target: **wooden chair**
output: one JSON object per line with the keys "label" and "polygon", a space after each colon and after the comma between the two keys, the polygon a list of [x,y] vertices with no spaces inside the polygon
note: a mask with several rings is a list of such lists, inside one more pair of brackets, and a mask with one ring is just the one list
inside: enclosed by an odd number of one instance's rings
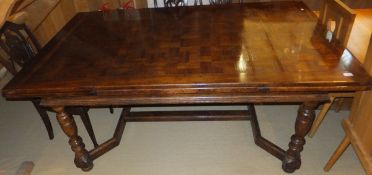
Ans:
{"label": "wooden chair", "polygon": [[[321,26],[324,32],[324,37],[331,32],[331,36],[330,41],[332,44],[346,48],[347,44],[356,15],[349,7],[339,0],[323,0],[323,6],[322,4],[319,20]],[[311,129],[309,133],[309,137],[313,137],[318,128],[332,104],[337,98],[353,97],[355,93],[330,93],[330,102],[325,103],[321,111],[316,118]],[[341,105],[342,103],[338,104]]]}
{"label": "wooden chair", "polygon": [[352,28],[356,15],[352,9],[351,9],[345,4],[339,0],[323,0],[323,2],[320,13],[319,21],[324,30],[325,34],[329,31],[333,32],[332,33],[332,37],[330,42],[341,45],[341,46],[346,47]]}
{"label": "wooden chair", "polygon": [[[9,69],[12,74],[16,74],[19,68],[27,64],[30,60],[34,58],[40,49],[40,46],[37,41],[32,34],[24,24],[17,24],[9,22],[5,22],[0,31],[0,46],[3,56],[7,56],[9,58],[1,58],[6,62]],[[87,108],[76,107],[72,108],[73,107],[65,109],[71,114],[74,115],[80,115],[81,118],[95,147],[98,146],[89,117]],[[49,108],[43,107],[40,104],[40,100],[36,99],[33,99],[32,102],[35,107],[40,115],[48,132],[49,138],[53,140],[54,136],[53,131],[47,111],[53,111]]]}
{"label": "wooden chair", "polygon": [[[372,90],[369,91],[356,93],[353,103],[351,111],[349,117],[343,121],[343,127],[346,134],[343,140],[334,153],[324,168],[325,171],[329,171],[342,154],[351,143],[359,158],[365,171],[367,175],[372,175],[372,112],[371,108],[372,104]],[[372,35],[370,41],[370,42],[366,58],[364,64],[365,69],[372,75]]]}

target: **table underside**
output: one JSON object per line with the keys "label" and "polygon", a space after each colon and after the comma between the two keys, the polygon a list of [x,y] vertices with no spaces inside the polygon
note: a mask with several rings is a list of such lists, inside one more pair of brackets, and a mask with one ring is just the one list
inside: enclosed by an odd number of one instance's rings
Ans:
{"label": "table underside", "polygon": [[[263,149],[277,158],[282,161],[282,167],[284,171],[290,173],[301,167],[301,158],[300,154],[306,141],[304,138],[310,129],[315,116],[314,110],[320,103],[328,100],[328,94],[300,94],[292,95],[258,95],[246,96],[244,101],[229,101],[228,99],[219,101],[218,105],[245,104],[248,110],[233,110],[193,111],[159,111],[133,112],[130,110],[132,106],[137,106],[139,105],[120,104],[120,98],[116,98],[108,99],[92,98],[88,101],[81,100],[80,98],[58,99],[46,99],[42,100],[42,104],[52,106],[57,114],[57,118],[63,130],[70,139],[69,143],[72,149],[75,153],[75,164],[84,171],[88,171],[93,168],[93,161],[120,144],[121,139],[127,122],[158,121],[212,121],[221,120],[225,121],[234,120],[250,120],[254,138],[256,144]],[[99,145],[90,151],[86,150],[83,142],[77,132],[77,127],[72,116],[63,110],[65,106],[77,106],[119,106],[124,107],[122,111],[112,138]],[[286,151],[263,137],[262,137],[254,106],[255,103],[273,103],[277,104],[286,103],[301,103],[295,125],[295,133],[291,138],[288,150]],[[204,101],[204,103],[198,103],[195,101],[188,103],[167,103],[162,105],[210,105],[216,104],[209,101]],[[157,106],[153,104],[149,106]]]}

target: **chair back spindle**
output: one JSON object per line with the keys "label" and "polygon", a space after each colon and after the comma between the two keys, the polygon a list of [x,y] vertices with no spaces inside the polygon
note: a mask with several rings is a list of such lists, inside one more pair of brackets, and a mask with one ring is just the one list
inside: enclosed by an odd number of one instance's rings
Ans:
{"label": "chair back spindle", "polygon": [[11,63],[13,71],[9,71],[13,74],[15,73],[18,67],[22,67],[29,61],[34,58],[39,51],[40,50],[40,46],[33,35],[28,29],[25,24],[17,24],[10,22],[6,22],[0,30],[0,46],[1,52],[5,54],[7,60]]}
{"label": "chair back spindle", "polygon": [[[187,6],[187,2],[189,1],[185,0],[165,0],[163,1],[164,3],[164,7],[176,7],[183,6]],[[195,1],[196,3],[196,0]]]}
{"label": "chair back spindle", "polygon": [[331,37],[326,39],[328,39],[332,42],[336,43],[344,47],[346,47],[352,28],[356,15],[348,6],[339,0],[323,0],[323,2],[319,19],[320,23],[323,27],[323,28],[327,36],[327,33],[331,32]]}

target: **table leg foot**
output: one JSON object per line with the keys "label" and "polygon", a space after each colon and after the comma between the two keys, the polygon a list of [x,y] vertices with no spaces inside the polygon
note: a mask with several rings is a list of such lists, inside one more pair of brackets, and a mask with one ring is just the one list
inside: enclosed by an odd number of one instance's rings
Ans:
{"label": "table leg foot", "polygon": [[[299,169],[301,165],[301,161],[300,152],[299,150],[294,150],[298,148],[291,148],[291,145],[289,149],[286,153],[282,161],[282,168],[285,172],[289,173],[293,173],[295,170]],[[295,138],[292,136],[290,144],[296,142],[297,145],[301,145],[300,144],[304,145],[304,143],[300,143],[301,141],[301,139],[297,138]],[[292,151],[289,151],[290,150]]]}
{"label": "table leg foot", "polygon": [[90,171],[93,167],[93,162],[88,152],[84,152],[84,154],[79,157],[75,155],[74,164],[75,162],[76,167],[80,168],[84,171]]}
{"label": "table leg foot", "polygon": [[300,168],[301,164],[301,157],[300,153],[303,149],[304,144],[306,143],[304,138],[309,131],[311,127],[315,117],[315,112],[314,110],[318,104],[318,102],[304,102],[300,107],[298,111],[298,114],[295,125],[295,133],[296,134],[292,135],[291,140],[289,144],[289,148],[285,153],[285,155],[282,161],[282,168],[285,172],[290,173],[291,173]]}
{"label": "table leg foot", "polygon": [[84,171],[88,171],[92,169],[93,167],[93,161],[88,152],[85,148],[85,145],[82,140],[80,136],[78,136],[77,127],[75,122],[72,116],[66,112],[65,113],[64,107],[53,107],[53,109],[56,113],[57,115],[57,119],[63,131],[69,138],[69,143],[71,147],[72,151],[74,151],[75,155],[75,157],[74,162],[77,167],[82,169]]}

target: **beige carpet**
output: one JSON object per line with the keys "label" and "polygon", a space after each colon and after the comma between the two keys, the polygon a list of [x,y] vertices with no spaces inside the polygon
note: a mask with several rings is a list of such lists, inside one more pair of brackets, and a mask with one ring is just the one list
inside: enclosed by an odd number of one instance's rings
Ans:
{"label": "beige carpet", "polygon": [[[67,137],[63,134],[53,114],[51,118],[55,134],[55,139],[50,141],[39,116],[30,102],[7,101],[0,97],[0,175],[13,175],[23,161],[33,161],[35,165],[32,175],[73,175],[78,174],[101,175],[116,175],[120,174],[133,175],[248,175],[286,174],[282,171],[280,161],[255,145],[253,141],[251,128],[249,121],[203,122],[163,122],[127,123],[121,145],[94,161],[94,167],[89,173],[84,173],[73,164],[73,154],[67,142]],[[349,114],[344,111],[337,113],[331,111],[326,118],[315,137],[311,139],[307,138],[307,143],[302,155],[302,168],[293,174],[315,175],[325,174],[322,169],[324,165],[341,140],[344,135],[340,121]],[[272,106],[260,106],[256,106],[263,136],[286,149],[290,136],[294,131],[294,123],[297,105]],[[121,109],[115,108],[115,114],[109,114],[108,109],[92,109],[89,113],[98,139],[100,143],[111,137]],[[341,175],[364,174],[363,169],[350,146],[329,174]],[[79,133],[83,138],[88,148],[93,148],[79,117],[75,117],[79,128]],[[236,109],[246,108],[243,106],[225,108]],[[141,108],[135,110],[146,110],[149,108]]]}

